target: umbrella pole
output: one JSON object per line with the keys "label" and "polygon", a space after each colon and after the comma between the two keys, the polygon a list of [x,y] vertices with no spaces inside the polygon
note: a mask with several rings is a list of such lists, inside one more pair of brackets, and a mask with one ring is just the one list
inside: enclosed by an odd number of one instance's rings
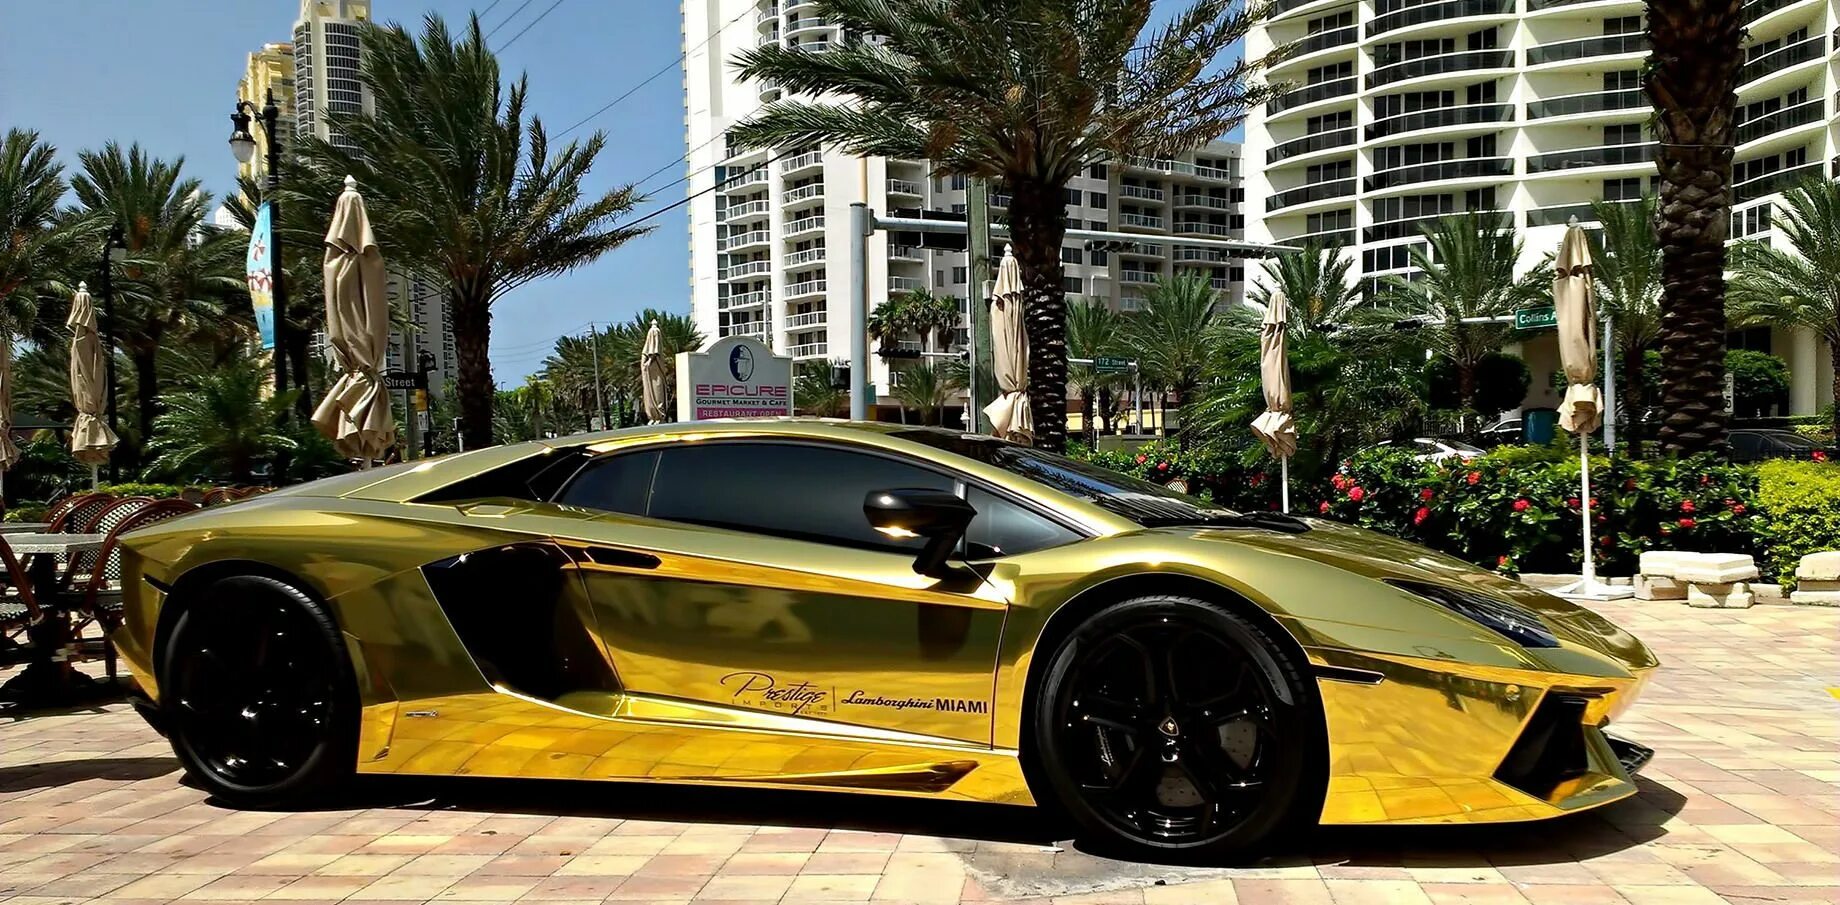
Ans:
{"label": "umbrella pole", "polygon": [[90,478],[92,491],[99,487],[99,464],[95,463],[90,463]]}
{"label": "umbrella pole", "polygon": [[1289,513],[1288,461],[1290,456],[1283,456],[1281,459],[1281,502],[1282,512]]}
{"label": "umbrella pole", "polygon": [[1583,550],[1581,579],[1554,592],[1561,596],[1598,600],[1607,600],[1633,596],[1633,588],[1611,586],[1600,583],[1596,578],[1592,545],[1592,513],[1589,471],[1589,434],[1579,431],[1579,457],[1581,473],[1581,492],[1580,503]]}

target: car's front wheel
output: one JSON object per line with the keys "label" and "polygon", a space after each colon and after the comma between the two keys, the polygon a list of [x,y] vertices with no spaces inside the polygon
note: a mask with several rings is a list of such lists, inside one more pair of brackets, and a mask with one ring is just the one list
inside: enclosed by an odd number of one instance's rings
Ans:
{"label": "car's front wheel", "polygon": [[263,576],[237,576],[216,581],[186,603],[167,634],[159,672],[163,708],[175,752],[190,775],[210,793],[233,804],[259,806],[288,803],[330,791],[354,770],[357,724],[355,678],[339,632],[324,606],[289,584]]}
{"label": "car's front wheel", "polygon": [[1314,689],[1265,628],[1205,600],[1157,594],[1112,604],[1088,619],[1051,654],[1033,713],[1033,771],[1094,843],[1152,857],[1213,858],[1243,853],[1292,823],[1314,819],[1321,803],[1320,706]]}

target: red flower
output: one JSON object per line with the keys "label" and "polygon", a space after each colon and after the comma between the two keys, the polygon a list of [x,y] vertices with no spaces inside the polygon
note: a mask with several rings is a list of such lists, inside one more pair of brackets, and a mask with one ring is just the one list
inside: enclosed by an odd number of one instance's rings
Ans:
{"label": "red flower", "polygon": [[1344,475],[1338,473],[1331,478],[1331,482],[1335,489],[1339,491],[1344,490],[1349,486],[1349,479]]}
{"label": "red flower", "polygon": [[1711,484],[1711,478],[1709,474],[1702,474],[1700,477],[1700,485],[1705,486]]}
{"label": "red flower", "polygon": [[1330,502],[1325,500],[1319,504],[1319,513],[1327,514],[1330,510],[1331,506]]}
{"label": "red flower", "polygon": [[1679,507],[1681,512],[1692,513],[1696,511],[1695,503],[1690,499],[1680,501]]}
{"label": "red flower", "polygon": [[1829,459],[1827,453],[1823,450],[1816,450],[1811,453],[1811,459],[1817,462],[1825,462]]}
{"label": "red flower", "polygon": [[1423,488],[1420,493],[1420,499],[1427,502],[1432,500],[1435,495],[1434,491],[1430,488]]}
{"label": "red flower", "polygon": [[1476,471],[1470,471],[1467,475],[1466,479],[1468,484],[1473,485],[1477,484],[1481,478],[1481,474]]}
{"label": "red flower", "polygon": [[1430,510],[1426,507],[1420,507],[1414,512],[1413,521],[1413,525],[1421,525],[1430,515]]}
{"label": "red flower", "polygon": [[1735,499],[1730,498],[1726,498],[1721,502],[1728,508],[1738,505]]}
{"label": "red flower", "polygon": [[1682,518],[1677,521],[1679,526],[1684,529],[1690,529],[1696,526],[1696,521],[1692,518]]}
{"label": "red flower", "polygon": [[1746,511],[1746,505],[1740,503],[1732,505],[1731,510],[1735,515],[1743,515]]}
{"label": "red flower", "polygon": [[1625,491],[1634,491],[1637,487],[1637,481],[1632,478],[1626,481],[1624,487]]}
{"label": "red flower", "polygon": [[1515,512],[1523,512],[1530,508],[1530,502],[1523,498],[1514,501],[1512,505]]}
{"label": "red flower", "polygon": [[1505,568],[1508,564],[1510,560],[1510,557],[1506,555],[1502,555],[1498,557],[1498,568]]}
{"label": "red flower", "polygon": [[1251,486],[1261,486],[1267,477],[1266,473],[1254,473],[1251,478]]}
{"label": "red flower", "polygon": [[1147,456],[1140,454],[1135,457],[1135,462],[1140,465],[1145,464],[1147,460]]}
{"label": "red flower", "polygon": [[1354,486],[1347,491],[1349,499],[1357,503],[1361,502],[1366,495],[1366,491],[1362,487]]}
{"label": "red flower", "polygon": [[1598,508],[1599,503],[1597,498],[1590,498],[1589,503],[1590,507],[1594,509]]}
{"label": "red flower", "polygon": [[1607,535],[1600,536],[1599,541],[1600,546],[1609,546],[1612,542],[1612,538]]}
{"label": "red flower", "polygon": [[1566,502],[1567,508],[1575,509],[1580,506],[1580,500],[1577,498],[1568,498]]}
{"label": "red flower", "polygon": [[1166,472],[1170,465],[1166,462],[1159,462],[1156,467],[1159,472]]}

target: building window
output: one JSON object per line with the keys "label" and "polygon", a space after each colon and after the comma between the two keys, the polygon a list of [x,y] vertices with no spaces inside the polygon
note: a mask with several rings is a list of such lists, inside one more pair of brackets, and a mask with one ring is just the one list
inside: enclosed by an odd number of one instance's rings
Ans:
{"label": "building window", "polygon": [[1087,192],[1088,206],[1098,209],[1106,209],[1108,206],[1108,197],[1106,193],[1100,192]]}
{"label": "building window", "polygon": [[1619,145],[1642,144],[1646,139],[1644,132],[1644,127],[1638,123],[1604,126],[1604,145]]}
{"label": "building window", "polygon": [[1106,164],[1102,163],[1090,164],[1087,170],[1087,174],[1090,178],[1103,180],[1108,178],[1108,168]]}
{"label": "building window", "polygon": [[1088,263],[1093,266],[1109,266],[1109,253],[1103,249],[1095,248],[1088,251]]}
{"label": "building window", "polygon": [[1077,264],[1081,263],[1081,249],[1077,247],[1064,247],[1060,249],[1061,262],[1068,264]]}
{"label": "building window", "polygon": [[1088,221],[1087,228],[1092,231],[1099,231],[1101,232],[1110,230],[1110,224],[1102,220]]}
{"label": "building window", "polygon": [[964,284],[968,282],[968,267],[964,266],[955,266],[951,269],[952,275],[952,283],[957,284]]}
{"label": "building window", "polygon": [[1630,178],[1607,179],[1603,180],[1601,196],[1605,201],[1618,201],[1639,199],[1642,193],[1642,182],[1639,176]]}

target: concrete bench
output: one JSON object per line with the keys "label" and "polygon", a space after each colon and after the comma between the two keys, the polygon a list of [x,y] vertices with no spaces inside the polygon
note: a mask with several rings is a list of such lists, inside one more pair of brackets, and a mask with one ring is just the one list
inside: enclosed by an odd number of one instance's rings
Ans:
{"label": "concrete bench", "polygon": [[1691,607],[1748,608],[1756,601],[1749,584],[1760,577],[1753,557],[1748,555],[1665,551],[1649,551],[1640,554],[1639,565],[1640,573],[1636,581],[1636,598],[1646,600],[1685,600]]}
{"label": "concrete bench", "polygon": [[1804,555],[1796,569],[1797,587],[1790,595],[1791,603],[1811,605],[1840,606],[1840,551],[1826,551]]}

